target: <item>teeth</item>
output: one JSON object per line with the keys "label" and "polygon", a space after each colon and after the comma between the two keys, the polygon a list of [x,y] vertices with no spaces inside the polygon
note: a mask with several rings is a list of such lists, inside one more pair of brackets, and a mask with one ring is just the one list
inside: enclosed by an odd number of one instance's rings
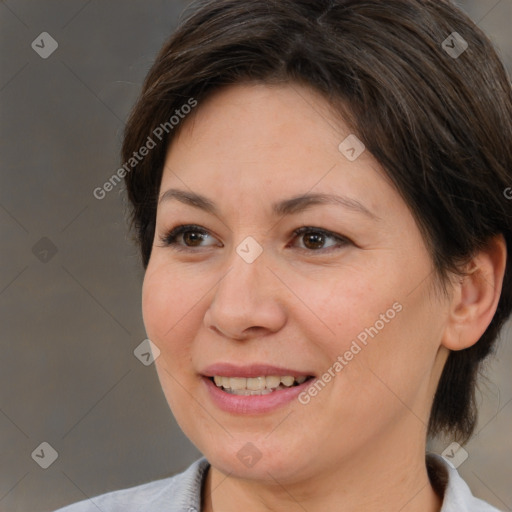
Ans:
{"label": "teeth", "polygon": [[[247,378],[246,381],[246,388],[253,391],[265,389],[266,387],[266,378],[264,377],[257,377],[255,378]],[[246,379],[240,379],[242,381]],[[244,388],[239,388],[242,389]]]}
{"label": "teeth", "polygon": [[[248,379],[242,378],[228,378],[224,377],[223,380],[223,386],[226,388],[230,388],[233,390],[241,390],[246,389],[246,380]],[[248,389],[252,389],[254,388],[250,388]]]}
{"label": "teeth", "polygon": [[281,382],[281,383],[286,386],[292,386],[295,379],[291,376],[285,376],[280,378]]}
{"label": "teeth", "polygon": [[214,376],[214,382],[218,387],[222,387],[228,393],[246,396],[267,394],[277,389],[282,389],[286,387],[291,387],[295,381],[300,385],[308,378],[304,376],[296,378],[292,376],[262,376],[253,378]]}
{"label": "teeth", "polygon": [[266,378],[265,376],[266,382],[266,387],[269,388],[277,388],[280,384],[281,380],[280,377],[276,376],[267,376]]}
{"label": "teeth", "polygon": [[241,396],[250,396],[263,395],[272,393],[272,389],[265,389],[257,391],[255,390],[249,390],[245,389],[241,390],[234,390],[226,389],[225,391],[231,394],[235,394]]}

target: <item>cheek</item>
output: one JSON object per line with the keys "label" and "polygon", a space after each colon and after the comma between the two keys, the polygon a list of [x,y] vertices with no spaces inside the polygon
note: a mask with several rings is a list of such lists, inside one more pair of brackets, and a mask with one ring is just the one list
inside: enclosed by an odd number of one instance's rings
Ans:
{"label": "cheek", "polygon": [[147,335],[159,348],[163,357],[158,359],[168,360],[169,352],[173,355],[172,361],[182,360],[192,342],[190,324],[193,318],[197,322],[197,309],[200,299],[205,293],[193,286],[192,282],[179,273],[165,267],[153,265],[148,267],[142,289],[142,313]]}
{"label": "cheek", "polygon": [[[438,302],[430,299],[423,285],[411,294],[412,284],[426,273],[418,260],[415,265],[404,266],[386,264],[381,257],[381,266],[370,266],[346,268],[336,274],[336,279],[321,279],[319,275],[315,283],[303,281],[295,290],[301,297],[307,297],[306,304],[316,314],[308,313],[311,319],[308,336],[326,356],[332,368],[339,356],[344,356],[345,363],[330,370],[343,378],[335,379],[338,385],[348,386],[355,395],[359,396],[362,388],[367,397],[382,394],[387,385],[393,392],[389,391],[390,398],[396,401],[395,393],[408,402],[427,381],[435,356],[439,340],[441,311]],[[304,327],[307,322],[301,321]]]}
{"label": "cheek", "polygon": [[[166,301],[172,301],[173,295],[166,287],[165,283],[160,280],[156,272],[148,273],[150,270],[148,267],[148,271],[145,276],[142,289],[142,310],[143,320],[148,337],[160,346],[166,330],[170,329],[173,324],[172,312],[175,308]],[[164,304],[169,304],[168,308]]]}
{"label": "cheek", "polygon": [[[157,266],[153,260],[149,265],[145,275],[142,290],[142,313],[147,336],[160,349],[160,356],[155,360],[155,365],[162,389],[166,397],[168,403],[183,429],[180,411],[185,409],[189,395],[183,388],[190,388],[191,370],[191,353],[194,336],[193,322],[198,322],[197,311],[193,306],[197,306],[198,298],[186,292],[187,289],[194,289],[193,285],[178,272],[174,272],[167,266]],[[202,296],[204,292],[197,295]]]}
{"label": "cheek", "polygon": [[420,294],[416,297],[406,297],[396,302],[400,309],[386,314],[386,310],[376,310],[375,313],[384,313],[384,321],[376,316],[361,330],[366,344],[359,343],[361,350],[346,368],[345,376],[350,382],[349,387],[352,392],[365,400],[366,410],[361,410],[361,422],[369,409],[384,420],[396,414],[409,414],[426,424],[428,419],[431,379],[431,374],[438,346],[439,326],[432,319],[437,318],[424,294]]}
{"label": "cheek", "polygon": [[[337,269],[327,269],[322,274],[317,273],[314,278],[291,281],[292,275],[287,282],[294,282],[294,292],[302,304],[297,303],[295,314],[302,329],[308,329],[308,338],[328,353],[333,360],[348,349],[355,338],[379,320],[379,315],[390,309],[395,301],[390,283],[384,279],[377,279],[379,272],[373,272],[366,267],[351,266]],[[296,314],[302,309],[304,314]],[[380,270],[380,275],[385,274]]]}

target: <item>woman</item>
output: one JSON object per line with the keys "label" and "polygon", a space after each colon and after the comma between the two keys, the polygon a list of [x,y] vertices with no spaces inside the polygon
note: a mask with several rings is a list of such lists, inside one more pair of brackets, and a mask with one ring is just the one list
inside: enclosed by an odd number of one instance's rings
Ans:
{"label": "woman", "polygon": [[496,511],[474,496],[448,460],[426,452],[426,438],[443,435],[462,444],[471,437],[476,420],[474,393],[477,373],[512,309],[511,255],[512,214],[506,191],[512,182],[512,95],[508,78],[488,38],[461,12],[447,1],[435,0],[213,0],[201,2],[166,43],[151,70],[125,130],[123,168],[144,269],[143,316],[163,391],[181,429],[204,455],[181,475],[90,499],[61,511],[311,511]]}

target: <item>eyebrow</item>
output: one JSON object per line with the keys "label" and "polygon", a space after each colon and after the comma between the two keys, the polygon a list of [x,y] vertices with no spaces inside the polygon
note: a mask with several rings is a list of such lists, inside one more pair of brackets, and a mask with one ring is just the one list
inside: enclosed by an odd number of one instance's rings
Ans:
{"label": "eyebrow", "polygon": [[[293,197],[273,204],[272,209],[275,216],[283,216],[296,214],[301,212],[312,206],[319,205],[327,205],[332,204],[344,207],[352,211],[363,214],[374,220],[379,220],[379,217],[372,212],[365,206],[355,199],[343,196],[321,193],[309,193],[307,194]],[[196,193],[177,189],[169,189],[160,196],[159,204],[173,199],[177,200],[187,205],[203,210],[216,216],[219,216],[219,212],[215,204],[206,197]]]}

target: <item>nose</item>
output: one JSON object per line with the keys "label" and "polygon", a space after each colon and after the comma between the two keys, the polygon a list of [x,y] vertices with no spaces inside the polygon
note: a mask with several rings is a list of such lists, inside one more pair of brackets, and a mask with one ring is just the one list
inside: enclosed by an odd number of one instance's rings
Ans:
{"label": "nose", "polygon": [[229,339],[243,340],[279,331],[286,322],[283,292],[285,287],[268,266],[264,251],[256,260],[251,263],[246,262],[234,251],[230,266],[227,272],[217,285],[212,301],[204,316],[204,324],[208,329]]}

